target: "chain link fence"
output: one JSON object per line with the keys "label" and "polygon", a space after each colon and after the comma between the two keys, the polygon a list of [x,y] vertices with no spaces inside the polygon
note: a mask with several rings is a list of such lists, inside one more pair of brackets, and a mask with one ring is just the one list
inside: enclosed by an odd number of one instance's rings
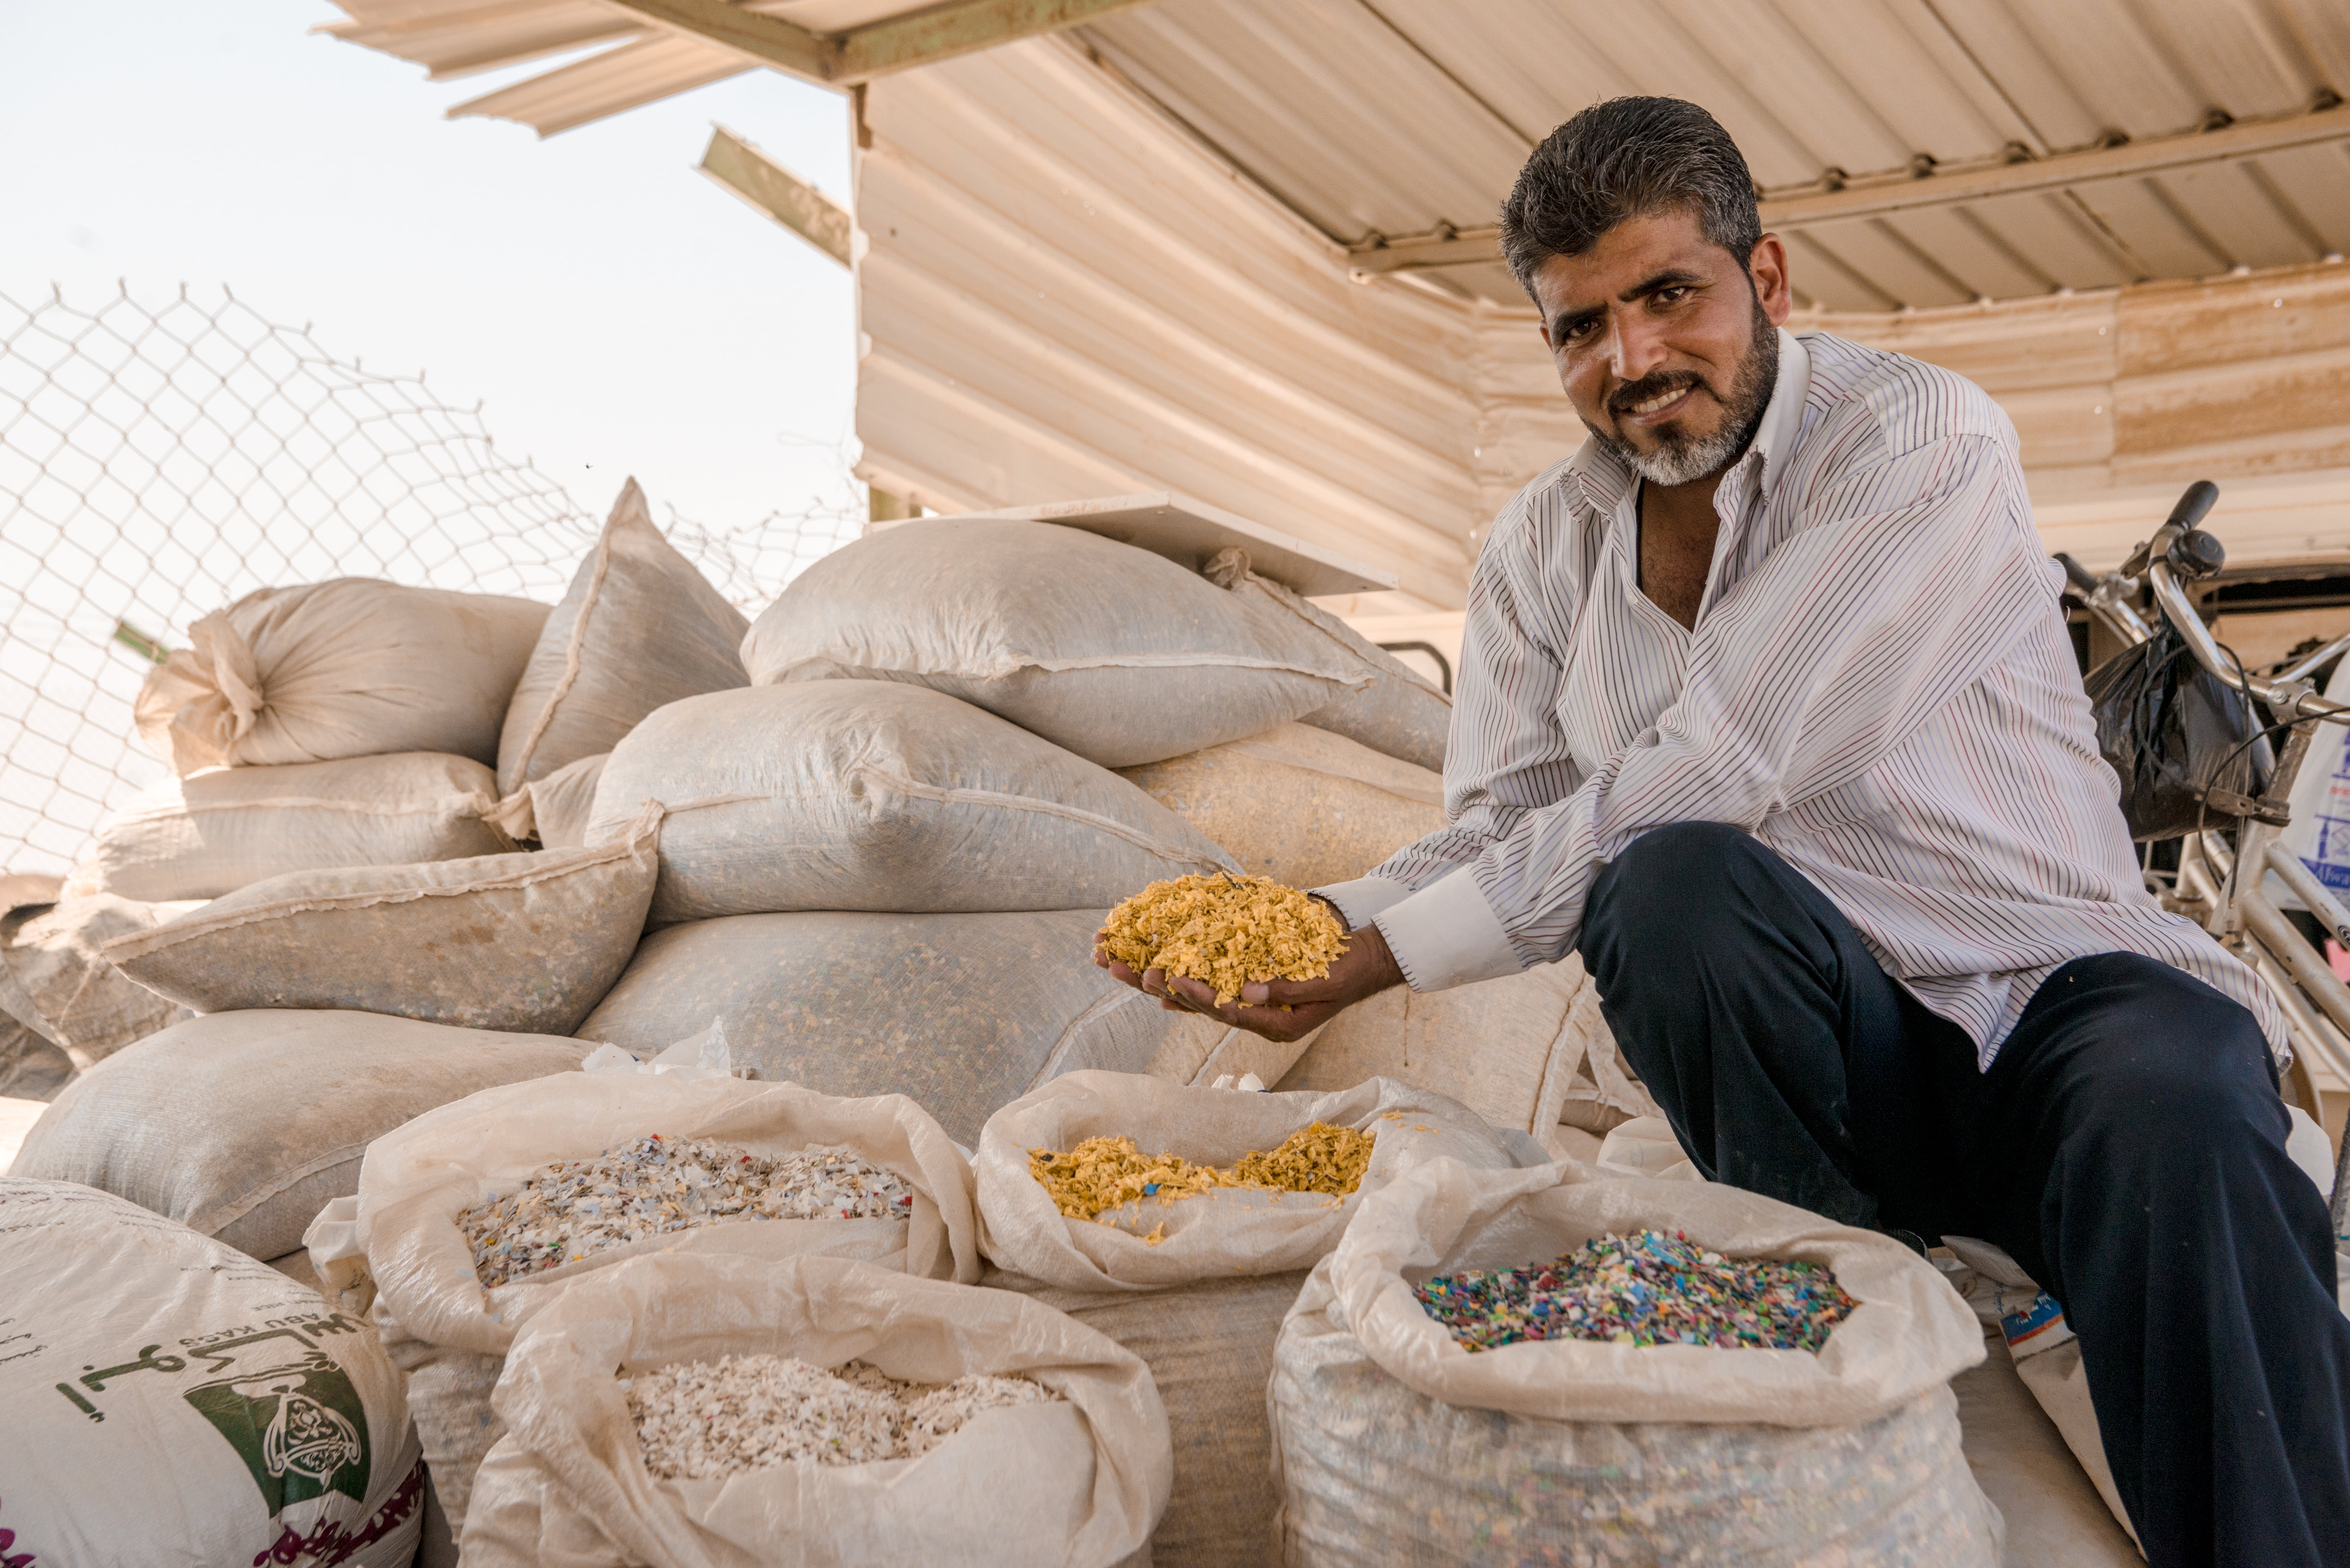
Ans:
{"label": "chain link fence", "polygon": [[[63,873],[78,856],[104,813],[167,772],[136,738],[130,705],[147,671],[203,616],[258,587],[348,576],[556,600],[601,523],[542,472],[497,451],[478,410],[449,407],[417,376],[385,375],[329,356],[305,328],[276,325],[229,294],[180,292],[157,303],[122,291],[87,308],[54,293],[26,304],[0,292],[0,873]],[[754,615],[802,567],[859,532],[859,511],[818,504],[725,531],[671,515],[670,536],[738,607]]]}

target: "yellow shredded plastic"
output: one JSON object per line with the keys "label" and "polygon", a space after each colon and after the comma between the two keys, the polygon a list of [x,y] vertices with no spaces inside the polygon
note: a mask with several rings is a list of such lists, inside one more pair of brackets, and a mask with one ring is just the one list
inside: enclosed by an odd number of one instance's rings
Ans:
{"label": "yellow shredded plastic", "polygon": [[1346,932],[1328,907],[1267,877],[1189,876],[1152,884],[1113,909],[1104,929],[1103,944],[1111,956],[1139,971],[1157,967],[1170,975],[1197,979],[1214,987],[1218,1006],[1232,1001],[1246,982],[1326,978],[1332,962],[1347,950]]}
{"label": "yellow shredded plastic", "polygon": [[[1070,1150],[1030,1149],[1030,1171],[1066,1218],[1093,1220],[1127,1204],[1155,1197],[1161,1206],[1217,1189],[1238,1188],[1314,1192],[1342,1199],[1357,1189],[1369,1162],[1375,1138],[1356,1129],[1317,1122],[1293,1135],[1274,1151],[1246,1153],[1229,1169],[1191,1162],[1170,1153],[1144,1157],[1130,1137],[1101,1136],[1087,1139]],[[1146,1241],[1163,1240],[1163,1224]]]}

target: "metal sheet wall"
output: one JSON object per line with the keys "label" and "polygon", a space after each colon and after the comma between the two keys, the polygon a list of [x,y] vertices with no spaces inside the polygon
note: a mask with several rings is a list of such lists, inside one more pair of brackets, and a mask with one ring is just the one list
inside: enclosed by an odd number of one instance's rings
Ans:
{"label": "metal sheet wall", "polygon": [[1476,322],[1461,306],[1405,288],[1353,284],[1332,249],[1227,171],[1066,40],[1041,40],[874,82],[868,90],[858,190],[862,348],[857,421],[869,481],[939,510],[966,510],[1170,487],[1394,571],[1409,593],[1432,607],[1459,606],[1489,498],[1473,468],[1482,413],[1471,379]]}

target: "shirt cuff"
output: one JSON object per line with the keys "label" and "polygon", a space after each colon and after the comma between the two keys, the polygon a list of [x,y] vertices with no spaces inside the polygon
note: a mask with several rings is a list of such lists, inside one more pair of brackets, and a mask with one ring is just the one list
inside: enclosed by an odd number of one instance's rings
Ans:
{"label": "shirt cuff", "polygon": [[1477,884],[1471,869],[1464,867],[1383,909],[1375,919],[1409,987],[1416,992],[1430,992],[1519,973],[1524,968],[1501,921]]}
{"label": "shirt cuff", "polygon": [[1335,906],[1351,930],[1369,923],[1385,910],[1412,897],[1412,889],[1404,883],[1386,878],[1367,877],[1308,890],[1312,895],[1325,899]]}

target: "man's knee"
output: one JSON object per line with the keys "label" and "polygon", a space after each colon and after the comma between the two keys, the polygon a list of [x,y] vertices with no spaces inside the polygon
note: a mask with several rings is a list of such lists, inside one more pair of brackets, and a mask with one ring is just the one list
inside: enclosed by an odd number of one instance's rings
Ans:
{"label": "man's knee", "polygon": [[1643,947],[1654,942],[1701,942],[1731,907],[1740,871],[1755,859],[1775,859],[1772,852],[1742,829],[1729,824],[1692,821],[1662,826],[1641,836],[1600,870],[1586,906],[1586,927]]}
{"label": "man's knee", "polygon": [[2147,1144],[2153,1153],[2183,1138],[2208,1146],[2276,1134],[2281,1110],[2268,1045],[2256,1019],[2247,1009],[2173,967],[2136,954],[2112,954],[2066,966],[2050,978],[2049,986],[2081,990],[2085,1003],[2101,993],[2126,992],[2129,1005],[2105,1012],[2079,1075],[2073,1122],[2125,1142]]}

